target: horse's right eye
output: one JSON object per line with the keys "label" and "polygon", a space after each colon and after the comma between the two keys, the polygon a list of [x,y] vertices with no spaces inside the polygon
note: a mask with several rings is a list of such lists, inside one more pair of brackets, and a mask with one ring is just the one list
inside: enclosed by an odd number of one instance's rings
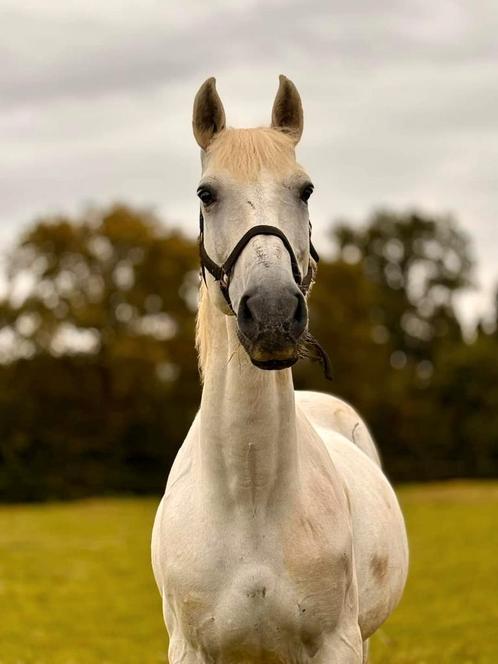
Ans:
{"label": "horse's right eye", "polygon": [[303,188],[300,193],[300,197],[303,202],[307,203],[314,189],[313,185],[311,183],[307,183]]}
{"label": "horse's right eye", "polygon": [[214,192],[206,188],[202,187],[197,190],[197,194],[202,203],[206,207],[210,205],[215,201],[215,197]]}

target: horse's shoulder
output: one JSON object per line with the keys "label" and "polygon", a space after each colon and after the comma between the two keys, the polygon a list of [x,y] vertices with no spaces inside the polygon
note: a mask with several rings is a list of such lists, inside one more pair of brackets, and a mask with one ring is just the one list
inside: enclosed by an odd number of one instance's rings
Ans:
{"label": "horse's shoulder", "polygon": [[366,424],[354,408],[347,402],[335,396],[329,394],[311,391],[296,391],[295,396],[297,405],[306,416],[313,426],[338,432],[353,443],[372,459],[377,465],[381,465],[378,451]]}
{"label": "horse's shoulder", "polygon": [[177,484],[181,484],[182,480],[188,477],[192,464],[192,455],[193,443],[199,433],[199,411],[196,415],[184,440],[184,441],[179,449],[171,467],[168,477],[165,494],[166,499],[173,489],[178,488]]}
{"label": "horse's shoulder", "polygon": [[162,595],[165,582],[165,572],[170,567],[164,562],[170,560],[171,543],[180,550],[188,545],[191,529],[191,520],[192,504],[191,500],[195,487],[195,479],[192,474],[193,442],[198,433],[199,425],[199,418],[197,414],[184,441],[177,454],[170,470],[164,494],[157,509],[152,534],[152,564],[157,584]]}

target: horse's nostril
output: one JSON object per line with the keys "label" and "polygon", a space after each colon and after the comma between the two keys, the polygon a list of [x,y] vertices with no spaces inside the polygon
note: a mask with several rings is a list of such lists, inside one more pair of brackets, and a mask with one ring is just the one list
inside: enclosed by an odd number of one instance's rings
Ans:
{"label": "horse's nostril", "polygon": [[253,320],[253,316],[250,308],[248,303],[250,298],[248,295],[244,295],[241,300],[239,306],[238,315],[239,321],[249,322]]}
{"label": "horse's nostril", "polygon": [[306,304],[303,297],[296,297],[297,302],[296,305],[296,309],[294,312],[294,321],[297,323],[301,323],[306,322],[307,316],[306,308]]}
{"label": "horse's nostril", "polygon": [[296,297],[296,304],[293,317],[292,326],[292,331],[297,339],[304,331],[306,327],[308,315],[307,314],[307,309],[305,299],[300,292]]}
{"label": "horse's nostril", "polygon": [[250,303],[251,295],[244,295],[241,299],[238,310],[237,318],[239,328],[243,334],[250,338],[256,335],[258,330],[258,323],[251,309]]}

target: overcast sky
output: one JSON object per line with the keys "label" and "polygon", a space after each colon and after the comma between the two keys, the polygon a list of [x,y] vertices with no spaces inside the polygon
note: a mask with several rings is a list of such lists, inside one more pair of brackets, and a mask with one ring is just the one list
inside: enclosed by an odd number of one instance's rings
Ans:
{"label": "overcast sky", "polygon": [[215,75],[231,126],[267,125],[280,72],[292,78],[303,96],[306,126],[297,157],[310,173],[317,188],[310,208],[319,246],[332,220],[343,216],[361,222],[374,207],[385,206],[401,209],[414,206],[432,213],[452,213],[473,238],[479,266],[480,293],[463,301],[467,317],[489,308],[491,291],[498,279],[498,8],[495,0],[361,0],[284,1],[224,0],[168,2],[164,0],[119,1],[71,0],[0,0],[0,249],[7,247],[21,228],[41,213],[80,211],[87,204],[122,200],[154,207],[165,218],[196,234],[199,152],[191,134],[192,97],[206,76]]}

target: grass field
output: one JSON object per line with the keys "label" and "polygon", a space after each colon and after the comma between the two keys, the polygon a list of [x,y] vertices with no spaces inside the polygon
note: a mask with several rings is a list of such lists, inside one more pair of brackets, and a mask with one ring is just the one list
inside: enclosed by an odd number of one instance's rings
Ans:
{"label": "grass field", "polygon": [[[167,642],[162,620],[160,603],[150,569],[149,542],[156,501],[148,499],[101,499],[64,504],[0,507],[0,664],[149,664],[165,662]],[[404,487],[399,493],[407,520],[411,550],[411,572],[405,596],[398,610],[374,638],[372,656],[373,664],[498,664],[498,483],[460,483]]]}

